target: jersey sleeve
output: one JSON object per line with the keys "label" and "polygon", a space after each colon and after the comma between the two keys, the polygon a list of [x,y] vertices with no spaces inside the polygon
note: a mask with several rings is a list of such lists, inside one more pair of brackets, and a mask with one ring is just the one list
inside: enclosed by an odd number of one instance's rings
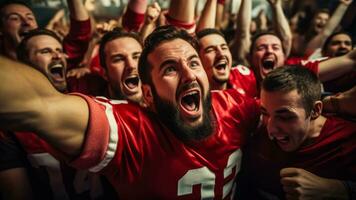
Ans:
{"label": "jersey sleeve", "polygon": [[79,21],[71,18],[70,21],[70,30],[68,34],[64,39],[63,41],[63,45],[64,49],[68,56],[68,69],[74,68],[78,66],[78,65],[82,60],[88,48],[91,37],[91,24],[90,19],[83,21]]}
{"label": "jersey sleeve", "polygon": [[93,167],[98,164],[100,164],[103,159],[107,157],[107,148],[109,144],[109,135],[110,129],[108,120],[105,113],[107,111],[105,107],[97,102],[93,99],[87,96],[79,94],[73,94],[79,96],[85,99],[88,105],[89,109],[89,119],[87,129],[85,135],[85,139],[81,154],[76,158],[70,164],[79,169],[87,169]]}
{"label": "jersey sleeve", "polygon": [[135,32],[139,31],[140,28],[143,23],[144,19],[144,13],[140,13],[136,12],[129,7],[128,7],[124,15],[123,16],[122,22],[123,26],[126,31],[135,31]]}
{"label": "jersey sleeve", "polygon": [[318,60],[311,60],[309,61],[301,60],[300,63],[302,66],[310,70],[315,74],[318,75],[319,73],[319,65],[320,61]]}

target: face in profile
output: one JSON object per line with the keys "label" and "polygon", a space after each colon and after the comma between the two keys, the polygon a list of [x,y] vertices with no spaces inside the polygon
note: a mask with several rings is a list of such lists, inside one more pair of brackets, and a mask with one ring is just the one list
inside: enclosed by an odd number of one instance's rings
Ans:
{"label": "face in profile", "polygon": [[206,72],[208,76],[209,81],[212,86],[218,84],[222,84],[227,83],[230,73],[232,62],[232,58],[231,53],[227,44],[224,38],[217,34],[210,34],[203,37],[199,40],[200,50],[199,55],[200,57]]}
{"label": "face in profile", "polygon": [[293,90],[289,92],[283,92],[279,91],[269,92],[262,89],[261,94],[261,112],[263,116],[263,122],[267,129],[270,138],[272,138],[279,146],[283,151],[290,152],[297,150],[300,147],[305,144],[306,141],[311,138],[308,132],[311,125],[311,117],[307,115],[302,103],[302,100],[300,94],[298,94],[297,90]]}
{"label": "face in profile", "polygon": [[108,42],[105,46],[105,50],[106,76],[109,82],[111,90],[113,94],[111,98],[126,99],[136,102],[142,102],[142,97],[141,82],[139,78],[138,71],[138,61],[142,51],[142,47],[140,43],[136,40],[130,37],[121,37]]}
{"label": "face in profile", "polygon": [[15,45],[17,46],[23,38],[24,34],[25,34],[29,31],[34,29],[38,27],[35,16],[31,10],[25,6],[20,4],[10,4],[6,6],[1,10],[3,18],[1,19],[2,21],[1,31],[4,36]]}
{"label": "face in profile", "polygon": [[194,48],[187,42],[181,39],[176,39],[162,43],[155,48],[153,52],[148,55],[148,61],[152,67],[151,73],[152,85],[143,87],[146,100],[152,104],[160,119],[179,138],[183,140],[198,140],[206,137],[212,133],[209,114],[211,105],[208,79],[201,62],[198,54]]}
{"label": "face in profile", "polygon": [[274,69],[274,68],[283,66],[285,61],[285,57],[281,41],[279,38],[273,35],[266,34],[259,37],[255,42],[255,44],[252,50],[252,55],[251,59],[252,67],[255,68],[257,77],[259,77],[261,81],[267,74],[268,73]]}
{"label": "face in profile", "polygon": [[334,36],[333,36],[326,48],[326,51],[324,52],[324,56],[332,57],[336,57],[341,56],[346,54],[352,50],[352,42],[350,36],[346,34],[338,34]]}
{"label": "face in profile", "polygon": [[39,35],[31,38],[27,41],[26,47],[28,50],[28,62],[35,68],[44,74],[49,80],[56,89],[61,92],[65,92],[67,88],[66,79],[66,69],[67,67],[66,56],[63,51],[62,45],[59,41],[52,37],[48,35]]}

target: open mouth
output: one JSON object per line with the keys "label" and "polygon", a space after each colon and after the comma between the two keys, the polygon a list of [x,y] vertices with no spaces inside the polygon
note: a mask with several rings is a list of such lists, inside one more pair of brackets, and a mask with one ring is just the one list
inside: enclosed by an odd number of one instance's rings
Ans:
{"label": "open mouth", "polygon": [[262,61],[262,65],[264,69],[271,70],[273,69],[275,65],[275,61],[272,59],[265,59]]}
{"label": "open mouth", "polygon": [[136,76],[132,76],[134,77],[130,77],[128,78],[124,81],[126,86],[130,89],[134,89],[138,87],[139,82],[139,78]]}
{"label": "open mouth", "polygon": [[22,38],[26,36],[30,31],[28,30],[20,30],[18,33],[18,35]]}
{"label": "open mouth", "polygon": [[218,60],[218,61],[214,63],[214,67],[217,71],[221,72],[225,72],[226,68],[227,70],[228,64],[228,63],[226,59],[222,59]]}
{"label": "open mouth", "polygon": [[198,111],[200,103],[199,104],[200,95],[198,91],[192,91],[185,94],[184,95],[181,100],[182,107],[188,111],[190,112],[193,111]]}
{"label": "open mouth", "polygon": [[64,68],[63,64],[55,64],[50,67],[50,71],[49,69],[51,75],[54,79],[55,80],[60,81],[64,80]]}
{"label": "open mouth", "polygon": [[342,49],[338,50],[335,54],[336,57],[345,55],[346,54],[349,52],[347,49]]}

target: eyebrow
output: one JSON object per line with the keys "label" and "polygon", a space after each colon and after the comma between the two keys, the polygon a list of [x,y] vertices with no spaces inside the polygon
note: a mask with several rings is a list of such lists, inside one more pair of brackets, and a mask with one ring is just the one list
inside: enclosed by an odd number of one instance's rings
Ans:
{"label": "eyebrow", "polygon": [[[159,67],[159,72],[165,65],[169,64],[173,64],[177,63],[176,60],[177,59],[170,59],[166,60],[162,63],[161,64]],[[190,56],[186,59],[189,61],[193,60],[191,59],[199,58],[198,55],[194,54]]]}
{"label": "eyebrow", "polygon": [[[289,110],[290,109],[285,108],[282,108],[275,111],[276,114],[284,114],[289,113],[287,114],[291,114],[294,113]],[[264,112],[268,113],[266,109],[267,108],[265,108],[261,105],[260,107],[262,112]]]}

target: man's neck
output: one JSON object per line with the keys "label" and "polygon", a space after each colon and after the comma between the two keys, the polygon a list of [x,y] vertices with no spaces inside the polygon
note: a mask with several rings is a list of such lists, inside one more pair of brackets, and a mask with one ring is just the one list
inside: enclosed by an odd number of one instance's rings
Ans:
{"label": "man's neck", "polygon": [[4,39],[2,43],[1,50],[1,52],[0,53],[9,58],[15,60],[17,60],[16,52],[16,48],[13,43],[9,42],[8,40]]}
{"label": "man's neck", "polygon": [[325,116],[320,115],[319,117],[314,120],[312,120],[309,128],[308,134],[310,139],[313,140],[318,137],[319,137],[322,129],[327,119],[327,118],[323,117]]}

